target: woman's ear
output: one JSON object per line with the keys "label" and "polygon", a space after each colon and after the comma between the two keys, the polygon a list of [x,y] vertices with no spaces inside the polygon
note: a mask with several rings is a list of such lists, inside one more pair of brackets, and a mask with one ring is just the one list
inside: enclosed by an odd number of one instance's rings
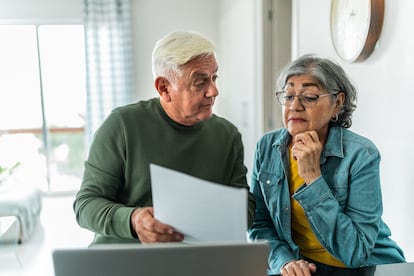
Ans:
{"label": "woman's ear", "polygon": [[154,82],[155,87],[158,92],[159,96],[165,101],[168,102],[170,101],[170,97],[169,92],[170,82],[164,77],[157,77]]}
{"label": "woman's ear", "polygon": [[344,106],[345,98],[345,93],[341,92],[340,91],[337,95],[336,100],[336,109],[338,113],[338,115],[341,111],[343,104]]}

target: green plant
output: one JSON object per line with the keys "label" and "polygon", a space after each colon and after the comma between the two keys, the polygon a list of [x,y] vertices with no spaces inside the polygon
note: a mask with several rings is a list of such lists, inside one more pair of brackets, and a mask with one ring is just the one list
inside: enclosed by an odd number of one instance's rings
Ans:
{"label": "green plant", "polygon": [[20,164],[20,162],[16,162],[15,164],[10,167],[4,167],[0,166],[0,183],[1,183],[5,180],[11,175],[12,175],[14,171]]}

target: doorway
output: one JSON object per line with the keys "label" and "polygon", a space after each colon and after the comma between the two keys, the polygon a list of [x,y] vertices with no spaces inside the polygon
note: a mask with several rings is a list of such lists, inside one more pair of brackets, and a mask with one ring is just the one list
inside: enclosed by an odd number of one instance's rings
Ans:
{"label": "doorway", "polygon": [[263,60],[264,64],[264,83],[263,108],[264,116],[263,129],[265,133],[274,129],[282,127],[281,112],[281,107],[276,100],[274,94],[276,87],[276,81],[278,74],[285,65],[291,61],[292,51],[292,0],[265,0],[263,4],[263,24],[264,56]]}

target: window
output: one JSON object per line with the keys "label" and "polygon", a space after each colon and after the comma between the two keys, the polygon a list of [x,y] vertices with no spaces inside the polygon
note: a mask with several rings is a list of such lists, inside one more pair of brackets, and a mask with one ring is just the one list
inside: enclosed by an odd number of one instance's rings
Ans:
{"label": "window", "polygon": [[7,180],[37,187],[46,192],[55,192],[75,190],[80,186],[85,156],[85,117],[86,109],[84,31],[82,25],[0,25],[0,36],[2,41],[0,48],[0,167],[9,168],[17,165],[12,176]]}

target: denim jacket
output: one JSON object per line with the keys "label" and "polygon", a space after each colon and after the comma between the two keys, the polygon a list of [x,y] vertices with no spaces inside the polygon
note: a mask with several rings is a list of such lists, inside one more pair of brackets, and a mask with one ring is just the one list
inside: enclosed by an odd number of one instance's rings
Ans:
{"label": "denim jacket", "polygon": [[[394,241],[390,239],[391,231],[381,218],[383,211],[379,169],[380,155],[375,145],[369,140],[347,129],[340,127],[332,127],[330,131],[320,158],[320,163],[322,175],[310,185],[304,185],[298,189],[292,197],[302,206],[313,230],[322,245],[328,252],[341,261],[348,267],[355,268],[357,267],[405,261],[402,251]],[[286,129],[279,129],[264,135],[257,144],[253,167],[251,188],[256,200],[256,215],[254,223],[249,230],[249,237],[254,240],[265,240],[270,244],[269,267],[268,274],[279,274],[282,266],[292,260],[301,258],[299,249],[292,239],[291,232],[291,212],[289,186],[289,164],[288,147],[291,137]]]}

